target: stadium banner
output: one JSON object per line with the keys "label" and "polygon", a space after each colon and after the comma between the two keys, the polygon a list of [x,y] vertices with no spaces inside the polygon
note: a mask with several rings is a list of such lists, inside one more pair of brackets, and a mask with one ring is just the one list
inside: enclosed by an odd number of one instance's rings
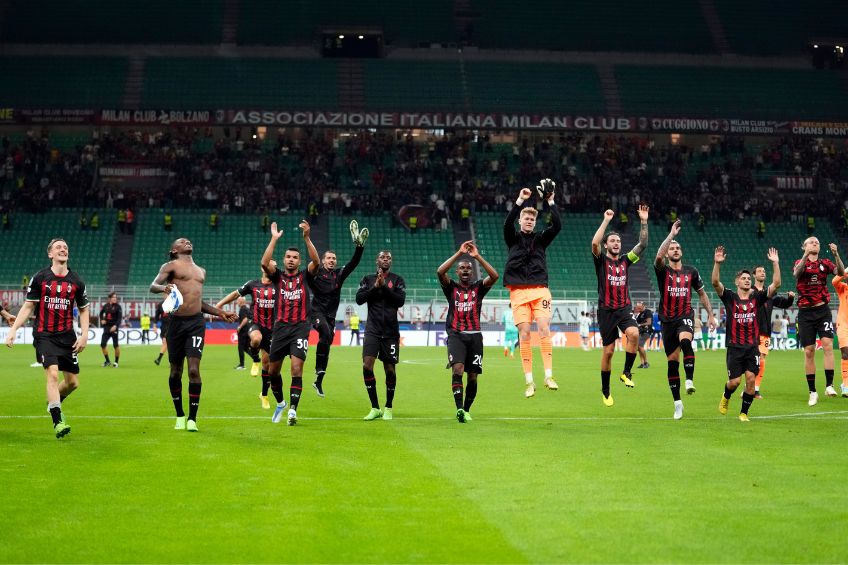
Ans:
{"label": "stadium banner", "polygon": [[96,123],[107,125],[212,125],[214,113],[210,110],[174,110],[162,109],[140,110],[112,109],[102,109],[97,112],[95,119]]}
{"label": "stadium banner", "polygon": [[4,118],[0,123],[41,124],[63,124],[67,125],[82,124],[89,124],[94,123],[94,119],[97,113],[95,109],[72,109],[50,108],[30,108],[18,109],[9,108],[0,110],[0,114],[4,114]]}
{"label": "stadium banner", "polygon": [[127,180],[156,177],[168,177],[170,170],[166,167],[161,167],[153,163],[122,163],[121,162],[104,165],[99,168],[99,177],[110,180],[115,179]]}
{"label": "stadium banner", "polygon": [[808,121],[796,121],[790,123],[791,127],[791,133],[797,135],[802,135],[832,137],[848,137],[848,122]]}
{"label": "stadium banner", "polygon": [[774,187],[779,190],[796,193],[799,192],[815,192],[817,187],[814,176],[774,176]]}
{"label": "stadium banner", "polygon": [[126,109],[16,108],[0,108],[0,124],[43,124],[158,125],[222,126],[233,125],[259,126],[367,128],[474,129],[575,131],[625,133],[655,132],[662,133],[784,135],[788,134],[823,137],[848,137],[848,121],[790,120],[782,121],[724,117],[706,117],[628,116],[523,112],[513,113],[458,112],[337,111],[284,109],[195,109],[191,110],[157,109],[134,110]]}
{"label": "stadium banner", "polygon": [[[446,346],[447,335],[446,331],[431,331],[401,330],[400,347],[411,346],[433,346],[442,347]],[[553,347],[567,347],[574,348],[581,347],[581,341],[578,332],[558,332],[551,332],[552,343]],[[504,332],[482,330],[484,346],[504,346]],[[336,333],[337,337],[341,333],[341,346],[361,346],[364,338],[364,331],[357,337],[348,330],[344,330]],[[706,342],[710,350],[726,350],[725,333],[718,333],[713,340]],[[592,348],[599,350],[603,348],[600,333],[595,332],[590,335]],[[794,339],[787,339],[784,349],[796,350],[798,342]],[[531,345],[535,347],[540,346],[539,334],[534,331],[531,335]],[[821,349],[821,342],[817,339],[817,349]],[[697,340],[693,346],[698,350],[699,344]],[[773,341],[770,348],[775,349]]]}
{"label": "stadium banner", "polygon": [[510,129],[579,130],[604,131],[635,131],[636,120],[630,117],[521,113],[508,114],[492,113],[398,112],[363,111],[359,112],[333,111],[254,110],[243,109],[239,110],[217,110],[215,119],[219,124],[238,125],[337,127],[407,128]]}
{"label": "stadium banner", "polygon": [[[429,322],[443,323],[447,320],[448,304],[444,298],[431,301],[410,301],[398,310],[398,320],[400,324],[414,324],[418,322],[425,323]],[[580,300],[554,300],[552,304],[552,312],[551,323],[556,324],[575,324],[579,322],[580,312],[589,309],[588,302]],[[504,310],[508,307],[508,300],[493,300],[488,299],[483,302],[480,311],[480,319],[482,324],[500,324]],[[341,321],[347,320],[351,312],[356,312],[362,321],[362,330],[364,331],[367,314],[367,305],[358,305],[354,302],[342,301],[337,311],[336,320]]]}

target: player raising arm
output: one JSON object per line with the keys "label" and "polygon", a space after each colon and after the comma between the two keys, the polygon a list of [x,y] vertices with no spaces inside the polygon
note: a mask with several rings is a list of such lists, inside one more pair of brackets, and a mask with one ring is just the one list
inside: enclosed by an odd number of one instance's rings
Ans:
{"label": "player raising arm", "polygon": [[271,224],[271,238],[262,257],[261,265],[269,280],[276,285],[276,314],[270,346],[268,371],[270,386],[277,403],[272,419],[272,423],[279,423],[286,405],[283,395],[283,384],[281,374],[282,363],[286,356],[291,357],[290,407],[287,414],[287,425],[292,426],[297,423],[297,410],[302,391],[302,381],[303,365],[307,355],[310,325],[310,305],[309,288],[306,280],[307,272],[314,273],[317,269],[320,260],[317,251],[310,238],[310,226],[304,219],[299,225],[311,260],[306,269],[300,271],[301,259],[300,251],[295,247],[287,248],[282,262],[284,269],[281,271],[273,259],[274,250],[283,232],[277,228],[276,222]]}
{"label": "player raising arm", "polygon": [[727,257],[724,246],[719,246],[715,249],[711,283],[725,306],[727,323],[726,328],[727,353],[726,358],[728,378],[719,406],[719,411],[722,415],[727,413],[732,395],[744,376],[745,386],[739,419],[744,422],[748,422],[748,411],[754,399],[755,381],[759,363],[759,325],[757,317],[761,310],[761,305],[775,295],[781,284],[781,278],[778,253],[776,249],[770,248],[767,256],[773,267],[772,282],[766,291],[757,290],[753,285],[752,273],[746,269],[738,271],[735,276],[736,292],[732,291],[724,286],[720,279],[720,267]]}
{"label": "player raising arm", "polygon": [[[483,370],[483,340],[480,321],[480,316],[483,299],[499,277],[497,271],[479,253],[473,241],[466,241],[460,246],[459,250],[439,266],[437,274],[442,290],[448,301],[448,312],[446,322],[448,357],[449,366],[452,370],[452,391],[455,402],[457,419],[461,424],[471,421],[470,409],[477,392],[477,379]],[[464,254],[475,260],[483,267],[488,275],[482,280],[472,281],[473,267],[471,261],[458,259]],[[457,282],[447,276],[447,272],[459,260],[456,268]],[[463,400],[463,372],[467,373],[467,388]]]}
{"label": "player raising arm", "polygon": [[[533,195],[529,188],[523,188],[504,222],[504,239],[509,251],[504,271],[504,286],[510,290],[510,300],[514,321],[519,333],[519,350],[525,377],[525,398],[535,396],[535,386],[532,369],[531,328],[534,320],[537,324],[540,340],[545,377],[545,387],[555,392],[559,388],[553,376],[552,361],[552,342],[550,333],[551,305],[551,293],[548,287],[548,278],[546,250],[561,230],[560,214],[555,204],[555,183],[550,179],[542,179],[536,189],[537,196],[547,203],[552,224],[540,233],[535,232],[538,210],[531,206],[523,207]],[[520,230],[514,229],[518,219]]]}
{"label": "player raising arm", "polygon": [[834,369],[833,340],[834,330],[831,311],[828,305],[830,296],[827,286],[827,277],[832,274],[844,275],[845,269],[835,244],[828,244],[835,261],[820,258],[820,243],[816,237],[807,237],[802,246],[803,256],[794,263],[793,274],[796,279],[796,288],[798,292],[798,314],[796,322],[800,344],[804,348],[805,362],[805,371],[809,392],[808,406],[814,406],[818,400],[815,380],[816,376],[815,354],[817,337],[819,337],[824,351],[824,366],[826,382],[826,396],[837,396],[833,385]]}
{"label": "player raising arm", "polygon": [[624,369],[620,377],[621,382],[630,388],[634,387],[631,370],[637,356],[638,340],[638,325],[634,318],[629,292],[629,270],[632,265],[638,262],[648,242],[648,225],[649,209],[647,205],[643,204],[638,207],[638,215],[640,219],[640,230],[639,241],[627,255],[621,256],[622,244],[620,234],[613,231],[605,233],[614,215],[613,210],[606,210],[602,221],[591,242],[591,247],[598,283],[598,322],[602,340],[601,377],[603,404],[609,407],[615,405],[610,389],[611,363],[615,345],[620,330],[626,338]]}
{"label": "player raising arm", "polygon": [[686,378],[685,383],[686,393],[692,395],[695,391],[694,381],[695,355],[692,344],[694,327],[694,312],[691,305],[693,291],[697,293],[703,306],[708,314],[708,324],[710,328],[715,328],[717,324],[701,278],[696,268],[682,263],[683,251],[679,242],[674,239],[679,233],[681,228],[681,220],[676,220],[668,235],[658,249],[654,264],[660,295],[658,312],[662,327],[662,337],[668,365],[667,376],[674,403],[674,419],[680,419],[683,415],[683,405],[680,395],[679,361],[681,350],[683,354],[683,364]]}

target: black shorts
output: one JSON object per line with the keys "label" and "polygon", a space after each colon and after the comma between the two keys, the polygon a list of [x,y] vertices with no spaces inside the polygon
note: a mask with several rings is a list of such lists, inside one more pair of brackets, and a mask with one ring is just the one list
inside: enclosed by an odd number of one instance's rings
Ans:
{"label": "black shorts", "polygon": [[483,338],[482,333],[476,333],[470,334],[454,332],[450,332],[447,339],[448,355],[448,361],[449,365],[460,363],[464,364],[464,369],[466,373],[482,374],[483,370]]}
{"label": "black shorts", "polygon": [[255,323],[249,326],[249,334],[255,331],[259,331],[261,334],[261,339],[259,349],[260,349],[266,352],[270,352],[271,343],[272,337],[272,330],[261,326]]}
{"label": "black shorts", "polygon": [[726,359],[728,379],[734,379],[745,375],[746,371],[756,374],[759,372],[760,358],[759,345],[741,346],[731,346],[727,347]]}
{"label": "black shorts", "polygon": [[631,327],[638,328],[638,325],[633,316],[632,306],[628,305],[627,306],[613,310],[598,309],[598,323],[603,345],[607,346],[614,343],[619,337],[619,330],[623,333],[627,328]]}
{"label": "black shorts", "polygon": [[52,365],[58,365],[59,370],[73,374],[79,374],[79,369],[78,356],[73,350],[73,346],[77,339],[77,335],[72,331],[53,334],[43,333],[34,335],[34,344],[40,361],[45,369]]}
{"label": "black shorts", "polygon": [[119,332],[117,330],[113,333],[109,333],[104,329],[102,334],[100,346],[102,348],[106,347],[109,341],[111,340],[114,347],[118,347],[118,336]]}
{"label": "black shorts", "polygon": [[160,335],[161,339],[167,339],[170,326],[170,316],[162,319],[160,326]]}
{"label": "black shorts", "polygon": [[283,360],[287,356],[296,357],[302,360],[306,360],[308,347],[309,335],[311,325],[308,320],[294,324],[277,322],[279,323],[275,323],[270,344],[269,357],[270,361],[274,362]]}
{"label": "black shorts", "polygon": [[688,332],[694,335],[694,319],[691,315],[678,318],[668,321],[661,322],[662,332],[662,338],[666,355],[672,354],[680,345],[679,334]]}
{"label": "black shorts", "polygon": [[363,359],[367,357],[375,357],[385,363],[396,365],[399,361],[399,337],[381,337],[366,333],[364,339],[362,355]]}
{"label": "black shorts", "polygon": [[832,314],[828,304],[824,304],[816,307],[799,309],[796,321],[800,345],[803,347],[814,345],[816,341],[816,337],[833,339],[834,333],[834,325],[832,319]]}
{"label": "black shorts", "polygon": [[313,322],[312,327],[319,333],[319,342],[331,345],[335,334],[335,319],[324,314],[313,311],[312,316]]}
{"label": "black shorts", "polygon": [[172,315],[170,319],[167,338],[167,346],[170,364],[182,364],[186,357],[201,358],[205,339],[205,321],[202,313],[191,316],[183,317]]}

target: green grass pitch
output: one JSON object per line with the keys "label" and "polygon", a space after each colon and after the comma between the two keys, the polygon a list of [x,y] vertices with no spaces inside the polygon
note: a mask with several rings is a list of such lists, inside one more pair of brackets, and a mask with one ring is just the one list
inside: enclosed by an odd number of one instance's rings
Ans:
{"label": "green grass pitch", "polygon": [[[846,494],[848,398],[824,398],[821,368],[819,406],[808,408],[801,352],[774,352],[769,357],[762,401],[754,402],[749,424],[737,420],[741,399],[735,394],[727,417],[716,411],[725,379],[724,352],[698,352],[695,396],[685,397],[685,419],[674,422],[662,354],[651,352],[651,369],[635,371],[636,389],[613,383],[614,408],[602,406],[599,389],[599,351],[555,350],[555,372],[562,389],[553,393],[540,387],[535,398],[525,400],[519,360],[504,358],[498,348],[488,348],[471,424],[457,423],[443,348],[404,348],[392,421],[362,422],[369,407],[361,376],[359,349],[334,348],[325,385],[327,397],[319,400],[310,386],[314,352],[310,352],[297,426],[272,425],[269,412],[259,408],[259,379],[235,370],[235,347],[208,346],[202,365],[204,383],[197,434],[174,431],[166,368],[152,364],[157,347],[124,347],[120,369],[102,369],[98,347],[93,343],[82,355],[81,388],[64,404],[72,434],[56,441],[45,410],[43,370],[28,367],[34,354],[28,344],[4,351],[0,405],[0,562],[5,563],[678,563],[804,563],[847,561],[848,505]],[[377,371],[381,402],[385,394],[381,369]],[[621,369],[624,354],[616,353],[614,369]]]}

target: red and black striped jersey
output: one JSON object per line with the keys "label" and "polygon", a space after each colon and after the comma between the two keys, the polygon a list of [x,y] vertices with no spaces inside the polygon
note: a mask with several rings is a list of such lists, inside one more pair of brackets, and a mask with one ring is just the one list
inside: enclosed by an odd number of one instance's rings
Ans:
{"label": "red and black striped jersey", "polygon": [[36,308],[37,318],[34,332],[39,333],[59,333],[73,331],[73,316],[74,302],[80,310],[87,308],[89,303],[84,283],[75,272],[69,270],[67,274],[60,276],[53,273],[52,268],[48,267],[35,274],[30,281],[27,291],[26,301],[37,302]]}
{"label": "red and black striped jersey", "polygon": [[480,320],[481,308],[483,299],[490,289],[485,286],[482,281],[477,280],[466,287],[451,279],[447,286],[442,286],[442,290],[448,301],[448,310],[446,322],[447,331],[464,332],[479,332],[481,328]]}
{"label": "red and black striped jersey", "polygon": [[758,316],[764,303],[768,301],[767,292],[753,289],[748,299],[743,300],[736,293],[725,287],[724,291],[720,297],[726,309],[726,342],[728,346],[747,346],[759,344],[759,329]]}
{"label": "red and black striped jersey", "polygon": [[[831,261],[827,259],[819,259],[815,261],[806,260],[806,264],[804,270],[797,279],[796,283],[796,287],[798,291],[798,307],[803,308],[810,307],[822,303],[827,304],[830,299],[830,295],[827,286],[828,275],[836,273],[836,265]],[[793,265],[797,267],[801,260],[797,260]]]}
{"label": "red and black striped jersey", "polygon": [[628,278],[628,272],[631,265],[638,261],[638,257],[629,253],[622,255],[617,259],[611,259],[603,251],[599,257],[593,255],[598,283],[598,290],[599,296],[598,305],[599,309],[614,310],[627,306],[631,304],[629,293]]}
{"label": "red and black striped jersey", "polygon": [[693,292],[698,292],[705,286],[696,268],[691,266],[683,265],[680,270],[676,270],[667,265],[661,268],[654,266],[660,294],[660,300],[658,308],[658,314],[661,321],[667,322],[684,317],[690,317],[694,315],[691,303]]}
{"label": "red and black striped jersey", "polygon": [[298,323],[309,320],[310,304],[310,294],[304,269],[290,276],[279,269],[268,277],[277,285],[276,308],[276,322],[289,323]]}
{"label": "red and black striped jersey", "polygon": [[273,282],[265,284],[259,279],[255,279],[247,282],[239,288],[237,292],[242,296],[246,296],[250,295],[252,300],[251,312],[252,316],[252,322],[261,327],[267,329],[272,329],[274,322],[277,290],[277,286]]}

